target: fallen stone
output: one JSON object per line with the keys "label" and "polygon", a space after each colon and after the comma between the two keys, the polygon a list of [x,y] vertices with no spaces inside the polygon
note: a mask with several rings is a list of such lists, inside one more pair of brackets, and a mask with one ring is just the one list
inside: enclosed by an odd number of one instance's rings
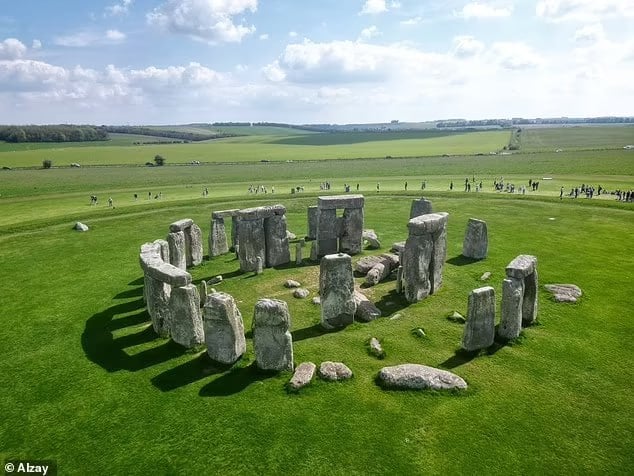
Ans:
{"label": "fallen stone", "polygon": [[353,296],[356,303],[357,307],[354,317],[356,321],[365,322],[369,322],[378,318],[381,317],[381,311],[363,294],[355,289]]}
{"label": "fallen stone", "polygon": [[300,282],[293,280],[289,279],[285,281],[284,286],[287,288],[297,288],[301,287],[301,283],[298,283]]}
{"label": "fallen stone", "polygon": [[314,376],[316,368],[315,364],[311,362],[304,362],[298,365],[291,379],[288,384],[289,389],[293,391],[298,391],[302,388],[310,384]]}
{"label": "fallen stone", "polygon": [[382,359],[385,357],[385,353],[378,339],[373,337],[370,341],[369,343],[370,351],[373,355],[380,359]]}
{"label": "fallen stone", "polygon": [[307,289],[303,288],[298,288],[293,292],[293,296],[296,298],[302,299],[308,297],[308,296],[310,293]]}
{"label": "fallen stone", "polygon": [[320,305],[321,303],[321,298],[318,296],[312,298],[312,303],[316,305]]}
{"label": "fallen stone", "polygon": [[573,284],[547,284],[543,287],[553,295],[553,299],[557,302],[564,302],[575,303],[583,294],[581,289],[577,286]]}
{"label": "fallen stone", "polygon": [[417,337],[423,338],[421,337],[426,337],[426,335],[425,331],[421,328],[418,328],[413,330],[413,334]]}
{"label": "fallen stone", "polygon": [[363,230],[362,236],[363,240],[367,241],[368,243],[368,248],[371,249],[378,249],[382,246],[375,231],[371,229],[366,229],[368,230]]}
{"label": "fallen stone", "polygon": [[393,243],[391,250],[392,251],[396,253],[400,253],[404,251],[405,247],[405,241],[400,241],[402,242],[397,242]]}
{"label": "fallen stone", "polygon": [[484,272],[480,278],[481,281],[487,281],[491,276],[491,272]]}
{"label": "fallen stone", "polygon": [[366,256],[360,259],[355,265],[355,271],[361,274],[366,275],[377,263],[381,262],[382,259],[380,255],[372,255],[370,256]]}
{"label": "fallen stone", "polygon": [[390,320],[396,320],[401,318],[404,316],[400,313],[398,313],[394,314],[394,315],[390,317]]}
{"label": "fallen stone", "polygon": [[319,376],[323,379],[329,381],[338,381],[350,379],[353,375],[351,370],[344,364],[339,362],[324,361],[326,362],[322,362],[319,368]]}
{"label": "fallen stone", "polygon": [[86,225],[80,222],[76,222],[73,228],[73,229],[77,231],[84,232],[89,230],[89,227]]}
{"label": "fallen stone", "polygon": [[447,320],[448,320],[455,323],[462,324],[466,323],[466,318],[456,311],[454,311],[447,316]]}
{"label": "fallen stone", "polygon": [[462,390],[467,388],[467,383],[460,377],[450,372],[443,370],[419,364],[402,364],[396,366],[386,367],[382,368],[378,375],[378,382],[382,387],[390,389],[415,390],[447,390],[458,389]]}
{"label": "fallen stone", "polygon": [[216,275],[218,276],[212,277],[209,281],[208,279],[208,284],[211,285],[218,284],[222,282],[223,281],[223,277],[220,275]]}

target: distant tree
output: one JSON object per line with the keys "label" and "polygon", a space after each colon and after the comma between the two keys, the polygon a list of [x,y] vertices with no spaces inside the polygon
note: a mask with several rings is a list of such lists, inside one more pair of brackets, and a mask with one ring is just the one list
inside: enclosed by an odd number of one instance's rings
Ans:
{"label": "distant tree", "polygon": [[52,166],[52,160],[48,159],[44,159],[42,165],[44,169],[50,169]]}
{"label": "distant tree", "polygon": [[160,155],[156,155],[154,158],[154,163],[155,161],[156,166],[163,166],[165,162],[165,158]]}

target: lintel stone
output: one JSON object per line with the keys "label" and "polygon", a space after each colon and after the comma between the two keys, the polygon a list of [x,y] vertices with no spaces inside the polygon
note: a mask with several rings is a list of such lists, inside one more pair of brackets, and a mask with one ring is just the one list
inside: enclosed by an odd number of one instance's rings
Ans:
{"label": "lintel stone", "polygon": [[364,204],[364,195],[339,195],[337,196],[332,196],[318,197],[318,209],[348,209],[363,208]]}
{"label": "lintel stone", "polygon": [[438,232],[445,226],[448,220],[448,212],[438,212],[418,216],[409,220],[408,227],[411,235],[423,235]]}
{"label": "lintel stone", "polygon": [[193,223],[194,223],[192,219],[186,218],[187,219],[182,219],[172,223],[169,228],[170,232],[174,232],[183,231],[187,228],[191,227]]}

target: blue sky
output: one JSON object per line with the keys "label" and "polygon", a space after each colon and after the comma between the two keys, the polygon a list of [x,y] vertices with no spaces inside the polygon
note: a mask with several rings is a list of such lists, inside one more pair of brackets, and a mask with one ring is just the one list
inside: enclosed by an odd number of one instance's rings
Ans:
{"label": "blue sky", "polygon": [[630,0],[448,0],[444,1],[380,0],[61,0],[0,0],[0,123],[35,123],[154,124],[226,121],[268,121],[298,123],[334,123],[404,121],[421,121],[434,119],[622,115],[634,115],[634,2]]}

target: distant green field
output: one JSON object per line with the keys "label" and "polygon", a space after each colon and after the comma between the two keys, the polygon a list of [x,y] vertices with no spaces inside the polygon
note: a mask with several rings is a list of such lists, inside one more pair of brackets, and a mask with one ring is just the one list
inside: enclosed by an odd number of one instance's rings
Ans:
{"label": "distant green field", "polygon": [[570,150],[612,148],[621,148],[626,145],[634,143],[634,126],[630,125],[622,126],[585,126],[530,128],[523,128],[521,134],[521,150],[526,152],[533,151],[553,151],[557,149]]}
{"label": "distant green field", "polygon": [[154,155],[159,154],[165,157],[168,164],[188,163],[195,160],[206,163],[221,162],[247,162],[265,160],[324,160],[358,158],[435,156],[444,154],[457,155],[484,153],[500,150],[508,140],[508,131],[488,131],[459,133],[440,136],[422,132],[410,135],[398,133],[390,134],[370,134],[366,133],[302,135],[292,139],[275,136],[253,136],[228,138],[198,143],[157,145],[147,146],[77,147],[55,144],[56,148],[44,150],[0,151],[0,166],[19,167],[40,167],[43,159],[51,159],[55,166],[67,166],[74,162],[84,165],[109,165],[132,164],[141,165],[153,159]]}

